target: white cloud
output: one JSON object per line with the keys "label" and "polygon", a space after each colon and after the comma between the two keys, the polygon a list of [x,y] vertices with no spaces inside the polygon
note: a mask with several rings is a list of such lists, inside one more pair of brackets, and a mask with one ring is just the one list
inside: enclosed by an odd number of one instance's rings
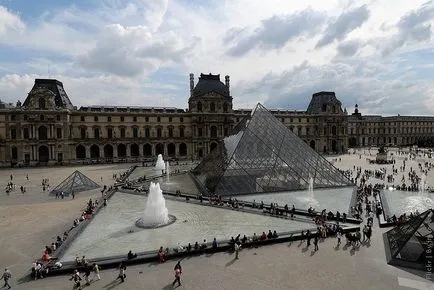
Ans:
{"label": "white cloud", "polygon": [[[46,66],[51,68],[51,74],[62,81],[74,104],[122,103],[162,105],[162,101],[185,108],[188,94],[188,73],[210,72],[230,75],[235,107],[250,106],[259,101],[275,106],[304,109],[312,94],[318,90],[334,90],[346,106],[352,106],[356,100],[366,112],[411,114],[432,113],[429,108],[432,101],[432,67],[411,63],[410,52],[413,58],[425,49],[433,47],[432,30],[434,4],[425,0],[364,0],[298,1],[268,0],[265,6],[263,1],[240,0],[226,1],[209,1],[198,4],[183,0],[100,0],[91,10],[84,7],[71,6],[54,10],[48,9],[34,24],[23,15],[0,6],[0,44],[13,51],[19,48],[23,61],[0,61],[0,96],[14,102],[30,91],[35,75],[45,77]],[[171,76],[157,83],[152,79],[153,73],[172,71]],[[404,106],[407,95],[419,101]],[[32,54],[36,50],[44,56]],[[403,65],[404,57],[409,60]]]}
{"label": "white cloud", "polygon": [[0,6],[0,44],[2,41],[2,39],[6,39],[7,33],[10,33],[9,29],[10,30],[14,32],[20,32],[25,28],[25,24],[21,21],[20,17],[7,9],[6,7]]}

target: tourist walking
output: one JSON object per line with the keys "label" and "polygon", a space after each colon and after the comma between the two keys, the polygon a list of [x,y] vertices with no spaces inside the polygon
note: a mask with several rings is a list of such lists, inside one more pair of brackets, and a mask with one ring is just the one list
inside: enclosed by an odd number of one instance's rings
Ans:
{"label": "tourist walking", "polygon": [[175,279],[172,283],[172,288],[177,282],[179,287],[180,285],[181,287],[181,280],[182,268],[180,264],[180,262],[179,262],[175,265],[174,269],[175,275]]}
{"label": "tourist walking", "polygon": [[238,259],[239,258],[239,254],[240,248],[241,247],[239,243],[237,242],[236,241],[234,246],[235,248],[235,259]]}
{"label": "tourist walking", "polygon": [[[11,278],[11,273],[6,267],[5,270],[2,276],[3,280],[4,280],[4,284],[3,288],[6,287],[8,287],[8,289],[11,289],[11,287],[9,283],[9,281]],[[11,174],[11,178],[12,180],[12,176]]]}
{"label": "tourist walking", "polygon": [[73,289],[81,289],[81,282],[82,278],[81,278],[77,269],[75,269],[70,279],[69,280],[74,282],[74,286]]}
{"label": "tourist walking", "polygon": [[124,263],[121,263],[119,267],[119,274],[117,278],[115,278],[117,279],[115,280],[120,279],[122,283],[125,281],[126,275],[126,267]]}
{"label": "tourist walking", "polygon": [[101,279],[100,276],[100,269],[99,265],[98,265],[95,263],[93,263],[93,268],[94,276],[92,280],[96,277],[98,281]]}
{"label": "tourist walking", "polygon": [[314,251],[318,251],[319,250],[318,245],[318,235],[317,233],[314,237]]}
{"label": "tourist walking", "polygon": [[336,236],[337,238],[337,248],[341,243],[341,239],[342,235],[340,231],[338,231]]}

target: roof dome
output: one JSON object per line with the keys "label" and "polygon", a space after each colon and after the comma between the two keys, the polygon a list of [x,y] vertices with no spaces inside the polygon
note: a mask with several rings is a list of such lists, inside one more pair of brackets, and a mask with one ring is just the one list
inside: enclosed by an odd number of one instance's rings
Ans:
{"label": "roof dome", "polygon": [[210,74],[201,74],[199,78],[199,80],[196,86],[194,87],[192,96],[197,97],[213,92],[217,93],[225,97],[230,97],[229,88],[224,83],[220,81],[220,75],[214,75]]}

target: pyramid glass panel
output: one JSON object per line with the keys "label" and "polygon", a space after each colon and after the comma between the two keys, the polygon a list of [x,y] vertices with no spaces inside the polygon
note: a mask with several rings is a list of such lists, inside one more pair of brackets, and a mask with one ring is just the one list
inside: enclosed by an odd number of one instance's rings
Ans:
{"label": "pyramid glass panel", "polygon": [[253,193],[286,191],[304,189],[308,187],[310,176],[314,181],[314,188],[353,186],[350,180],[329,162],[306,144],[306,143],[293,133],[260,104],[258,104],[250,119],[241,121],[235,128],[231,135],[223,139],[215,149],[192,171],[192,175],[202,192],[226,195],[248,194]]}
{"label": "pyramid glass panel", "polygon": [[101,186],[80,172],[79,171],[75,171],[51,191],[50,194],[54,195],[55,194],[60,194],[62,193],[67,196],[71,194],[94,189],[98,188]]}
{"label": "pyramid glass panel", "polygon": [[402,224],[397,226],[384,234],[384,239],[388,264],[412,268],[424,269],[427,263],[434,263],[432,249],[433,251],[434,231],[434,214],[432,210],[429,210],[421,214],[412,218],[408,221]]}

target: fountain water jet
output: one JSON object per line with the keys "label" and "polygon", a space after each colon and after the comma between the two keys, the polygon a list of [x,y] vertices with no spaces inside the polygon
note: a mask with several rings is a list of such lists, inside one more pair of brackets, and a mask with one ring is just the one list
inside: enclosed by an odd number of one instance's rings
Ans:
{"label": "fountain water jet", "polygon": [[166,163],[166,173],[167,179],[165,180],[170,181],[170,171],[171,173],[170,169],[169,162],[168,160]]}
{"label": "fountain water jet", "polygon": [[158,171],[165,170],[165,163],[163,159],[162,154],[158,154],[157,159],[156,166],[155,164],[154,170]]}
{"label": "fountain water jet", "polygon": [[143,215],[136,221],[136,226],[144,228],[154,228],[164,226],[174,222],[176,219],[175,217],[168,214],[168,210],[166,206],[165,200],[160,187],[159,183],[155,183],[151,182],[147,199],[147,201]]}
{"label": "fountain water jet", "polygon": [[309,207],[315,208],[319,206],[319,202],[315,199],[313,189],[313,185],[314,181],[313,177],[309,177],[308,188],[307,196],[299,197],[297,198],[300,200],[307,203]]}

